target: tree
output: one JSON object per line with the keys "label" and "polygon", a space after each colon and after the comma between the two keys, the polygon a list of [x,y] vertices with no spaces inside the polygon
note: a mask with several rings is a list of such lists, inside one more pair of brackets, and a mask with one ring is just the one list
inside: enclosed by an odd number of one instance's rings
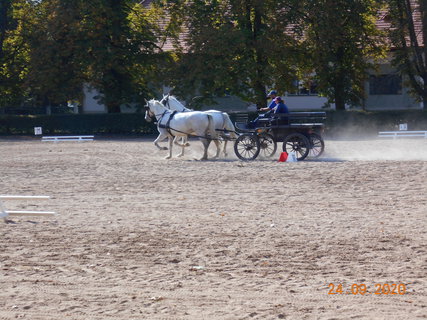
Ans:
{"label": "tree", "polygon": [[153,92],[152,84],[160,78],[162,68],[168,59],[168,55],[163,54],[156,45],[160,36],[160,30],[156,23],[156,15],[160,14],[154,9],[145,8],[135,0],[94,0],[90,1],[46,0],[38,1],[14,0],[10,2],[1,2],[0,15],[8,17],[7,23],[2,20],[0,34],[2,53],[0,60],[5,67],[0,72],[2,79],[0,86],[2,90],[1,100],[10,100],[14,93],[18,93],[22,101],[24,91],[26,97],[32,99],[34,103],[41,105],[59,104],[69,100],[81,100],[84,83],[100,91],[98,99],[107,106],[108,112],[120,112],[120,104],[141,101],[143,96],[147,96]]}
{"label": "tree", "polygon": [[427,40],[427,3],[423,0],[388,0],[389,8],[389,18],[392,24],[390,33],[395,53],[393,61],[394,65],[399,69],[401,73],[408,76],[412,92],[418,99],[423,101],[423,107],[427,110],[427,48],[426,44]]}
{"label": "tree", "polygon": [[9,28],[10,23],[10,19],[9,17],[11,9],[11,0],[4,0],[0,2],[0,61],[2,60],[3,56],[3,46],[6,36],[6,32]]}
{"label": "tree", "polygon": [[20,34],[21,17],[29,10],[29,5],[23,0],[7,1],[0,1],[0,93],[0,106],[7,106],[20,104],[23,100],[27,91],[23,87],[23,80],[27,73],[26,65],[27,59],[28,47]]}
{"label": "tree", "polygon": [[177,92],[184,96],[199,94],[204,97],[220,96],[226,94],[230,94],[239,96],[246,100],[253,101],[259,106],[265,106],[266,94],[266,88],[273,86],[284,87],[283,83],[293,78],[286,76],[294,70],[292,61],[296,60],[289,55],[293,48],[290,43],[294,44],[286,35],[283,30],[276,30],[279,24],[283,29],[289,20],[287,14],[277,15],[277,1],[243,0],[216,0],[208,1],[197,0],[189,2],[183,1],[166,2],[172,17],[171,21],[175,22],[174,16],[179,16],[184,26],[186,37],[184,45],[178,52],[178,67],[170,78],[170,82]]}
{"label": "tree", "polygon": [[345,104],[360,105],[364,97],[363,83],[366,78],[368,69],[373,67],[375,60],[384,56],[385,52],[380,33],[375,24],[376,19],[379,9],[379,3],[374,0],[317,0],[315,1],[299,2],[298,7],[308,8],[305,14],[301,9],[306,38],[306,44],[311,54],[312,65],[315,72],[315,77],[318,82],[317,90],[328,98],[329,102],[334,102],[337,110],[345,110]]}
{"label": "tree", "polygon": [[22,21],[22,35],[30,48],[28,66],[30,71],[25,80],[26,86],[30,88],[32,95],[37,103],[44,106],[63,103],[68,100],[81,98],[83,84],[85,80],[83,71],[81,67],[81,58],[79,45],[81,36],[77,27],[77,22],[79,15],[79,1],[46,0],[33,5],[31,13],[32,19]]}
{"label": "tree", "polygon": [[152,70],[155,65],[154,57],[157,41],[154,24],[150,24],[147,17],[143,11],[143,7],[130,0],[95,0],[89,1],[45,0],[39,5],[44,14],[39,15],[46,18],[38,23],[38,27],[33,26],[32,41],[32,69],[36,71],[33,75],[31,85],[36,88],[35,82],[43,79],[43,85],[39,87],[44,96],[48,96],[55,101],[65,100],[65,96],[77,98],[81,95],[84,82],[99,91],[98,100],[106,105],[108,112],[119,112],[122,104],[136,101],[138,96],[147,92],[147,83],[149,79],[140,82],[142,76],[148,74],[144,69]]}
{"label": "tree", "polygon": [[255,101],[258,106],[265,105],[265,87],[275,87],[281,91],[293,91],[292,83],[295,78],[315,74],[315,78],[318,82],[318,91],[329,98],[329,102],[335,102],[337,109],[345,109],[345,103],[359,104],[364,97],[363,84],[368,70],[373,64],[371,60],[385,55],[378,30],[375,26],[375,19],[379,8],[377,0],[287,0],[271,1],[249,0],[214,0],[208,1],[196,0],[178,5],[180,0],[173,1],[174,8],[179,7],[188,35],[186,46],[187,51],[180,56],[179,65],[185,71],[180,73],[181,83],[175,84],[187,93],[191,87],[199,89],[202,95],[216,94],[223,92],[239,95],[248,100]]}

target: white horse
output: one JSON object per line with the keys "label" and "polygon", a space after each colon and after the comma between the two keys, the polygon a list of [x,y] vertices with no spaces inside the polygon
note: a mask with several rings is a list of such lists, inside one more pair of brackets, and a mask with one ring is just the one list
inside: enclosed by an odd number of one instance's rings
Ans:
{"label": "white horse", "polygon": [[[235,130],[235,128],[228,114],[224,112],[216,110],[209,110],[203,112],[212,116],[214,121],[215,129],[218,135],[223,138],[224,142],[223,152],[224,156],[227,156],[226,148],[228,139],[237,139],[238,136]],[[168,94],[160,101],[168,109],[177,111],[182,112],[188,112],[193,110],[187,108],[175,97]],[[217,148],[217,153],[215,157],[218,157],[220,153],[220,145],[218,140],[214,140]],[[183,148],[181,155],[185,154]]]}
{"label": "white horse", "polygon": [[217,137],[212,116],[199,111],[185,112],[178,112],[176,113],[168,109],[157,100],[151,100],[147,102],[147,108],[145,116],[146,121],[150,122],[152,117],[156,117],[159,136],[154,142],[157,148],[164,150],[158,144],[158,142],[164,140],[165,138],[169,138],[169,155],[165,158],[168,159],[172,157],[172,148],[173,142],[181,146],[176,140],[180,137],[186,137],[190,135],[199,137],[203,144],[204,148],[204,153],[201,160],[206,160],[208,153],[207,153],[210,142]]}

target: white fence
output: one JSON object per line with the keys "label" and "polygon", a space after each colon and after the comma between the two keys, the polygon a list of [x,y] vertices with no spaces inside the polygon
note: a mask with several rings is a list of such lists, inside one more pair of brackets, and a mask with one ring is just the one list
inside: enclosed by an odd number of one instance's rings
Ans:
{"label": "white fence", "polygon": [[18,210],[6,210],[5,206],[3,203],[4,200],[46,200],[51,198],[48,196],[29,196],[9,195],[0,195],[0,218],[3,218],[6,223],[7,221],[7,217],[10,216],[49,216],[56,215],[56,212],[48,211],[40,211]]}
{"label": "white fence", "polygon": [[389,131],[379,132],[378,137],[381,138],[391,138],[395,139],[399,138],[416,137],[420,137],[427,138],[427,131],[405,131],[401,130],[403,131]]}
{"label": "white fence", "polygon": [[83,135],[81,136],[43,136],[42,139],[43,142],[51,142],[70,141],[77,141],[81,142],[86,141],[92,141],[94,140],[94,136],[92,135]]}

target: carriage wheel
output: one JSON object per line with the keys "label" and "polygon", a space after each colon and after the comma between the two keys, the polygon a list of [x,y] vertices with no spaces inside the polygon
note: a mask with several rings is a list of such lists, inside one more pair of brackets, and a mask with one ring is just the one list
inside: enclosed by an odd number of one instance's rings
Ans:
{"label": "carriage wheel", "polygon": [[235,142],[234,149],[235,153],[239,159],[246,161],[254,160],[258,156],[260,152],[260,142],[258,136],[250,133],[246,133],[239,136]]}
{"label": "carriage wheel", "polygon": [[295,152],[297,156],[297,160],[300,161],[305,159],[309,153],[310,147],[310,143],[308,139],[302,134],[298,133],[293,133],[287,136],[286,136],[283,142],[283,151],[288,153],[289,154],[291,152]]}
{"label": "carriage wheel", "polygon": [[316,133],[311,133],[309,137],[310,138],[311,146],[309,153],[309,157],[317,158],[318,157],[324,152],[325,145],[324,141],[320,135]]}
{"label": "carriage wheel", "polygon": [[275,153],[277,149],[277,144],[274,140],[273,136],[267,133],[263,133],[259,135],[260,147],[260,155],[264,157],[272,157]]}

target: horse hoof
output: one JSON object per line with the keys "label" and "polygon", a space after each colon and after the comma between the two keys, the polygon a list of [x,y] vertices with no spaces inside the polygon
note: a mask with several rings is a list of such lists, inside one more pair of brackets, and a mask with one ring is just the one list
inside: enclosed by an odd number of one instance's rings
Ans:
{"label": "horse hoof", "polygon": [[161,150],[168,150],[168,148],[166,147],[162,147]]}
{"label": "horse hoof", "polygon": [[185,147],[189,147],[191,145],[187,142],[185,145]]}
{"label": "horse hoof", "polygon": [[171,159],[171,156],[169,156],[165,157],[166,161],[168,159]]}

